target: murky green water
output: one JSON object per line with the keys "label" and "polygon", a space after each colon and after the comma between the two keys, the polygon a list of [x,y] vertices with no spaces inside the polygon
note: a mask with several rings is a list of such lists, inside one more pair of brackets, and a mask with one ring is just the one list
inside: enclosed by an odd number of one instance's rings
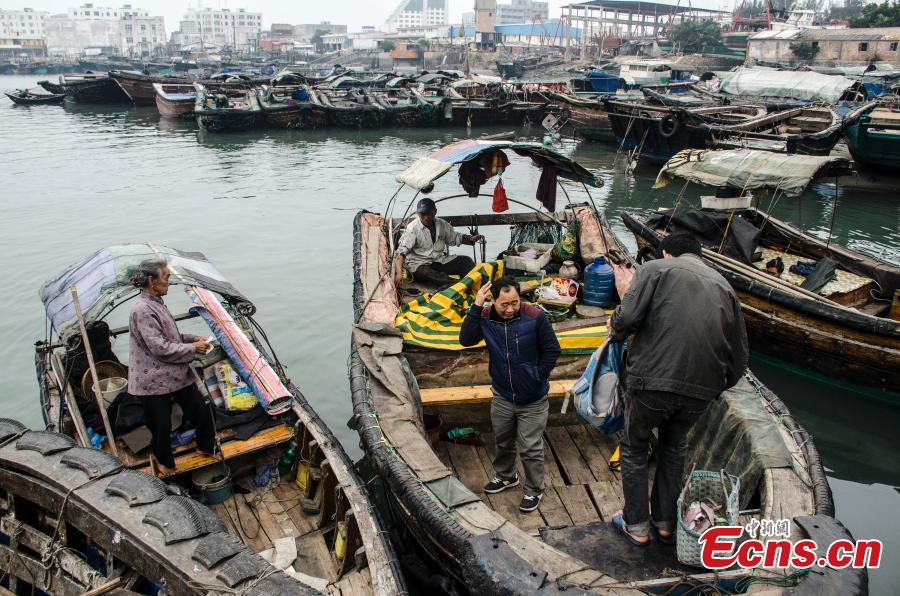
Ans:
{"label": "murky green water", "polygon": [[[464,130],[418,130],[297,132],[268,130],[236,135],[205,135],[191,124],[163,122],[152,109],[89,107],[17,107],[0,97],[0,268],[5,289],[0,296],[0,387],[0,416],[13,416],[33,426],[42,424],[33,367],[33,342],[44,337],[45,325],[37,290],[46,279],[103,246],[133,241],[149,241],[204,253],[258,306],[258,316],[290,374],[354,457],[360,454],[357,435],[344,425],[351,413],[346,369],[351,318],[352,220],[357,209],[381,210],[398,186],[393,176],[416,159],[466,134]],[[900,488],[900,409],[755,359],[752,369],[789,404],[794,415],[813,433],[831,479],[839,517],[858,538],[878,538],[885,542],[883,568],[871,571],[872,594],[900,594]],[[900,263],[900,201],[888,194],[839,191],[832,238],[842,244]],[[641,169],[631,178],[615,167],[615,148],[565,141],[561,149],[601,174],[607,184],[594,195],[622,239],[632,248],[635,242],[616,216],[628,207],[672,206],[681,184],[653,191],[654,168]],[[799,200],[782,199],[773,208],[775,215],[826,236],[835,203],[835,188],[820,184]],[[503,179],[510,197],[532,202],[539,171],[516,159]],[[443,214],[489,209],[483,199],[462,199],[448,203]],[[37,77],[0,77],[0,91],[33,85]],[[454,175],[440,179],[434,197],[460,192]],[[488,254],[496,254],[506,243],[499,230],[489,234]],[[699,189],[687,189],[681,204],[698,204]],[[167,300],[175,311],[185,300],[177,289]],[[126,320],[127,308],[109,317],[114,325]],[[537,130],[521,129],[520,135],[538,134]],[[116,347],[121,354],[128,348],[122,340]],[[413,195],[401,194],[404,207]]]}

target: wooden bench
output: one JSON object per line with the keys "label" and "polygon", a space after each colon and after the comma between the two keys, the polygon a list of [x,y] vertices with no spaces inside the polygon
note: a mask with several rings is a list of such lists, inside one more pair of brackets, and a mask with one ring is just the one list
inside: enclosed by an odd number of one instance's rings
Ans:
{"label": "wooden bench", "polygon": [[[420,389],[420,395],[423,406],[472,405],[476,404],[489,403],[492,398],[491,385],[472,385],[470,386],[462,386]],[[550,389],[548,395],[549,399],[556,399],[564,397],[567,390],[571,388],[577,379],[550,380]]]}
{"label": "wooden bench", "polygon": [[[233,440],[222,443],[221,448],[226,461],[241,455],[260,451],[286,443],[294,437],[294,432],[292,428],[284,423],[277,426],[262,430],[246,440]],[[194,450],[175,457],[176,469],[175,476],[211,465],[219,461],[219,457],[213,457]],[[151,473],[149,464],[139,468],[142,472]]]}

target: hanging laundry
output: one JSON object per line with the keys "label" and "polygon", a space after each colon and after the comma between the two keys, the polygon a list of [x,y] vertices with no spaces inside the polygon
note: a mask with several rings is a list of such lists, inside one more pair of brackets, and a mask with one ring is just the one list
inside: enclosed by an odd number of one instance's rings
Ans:
{"label": "hanging laundry", "polygon": [[493,201],[492,210],[496,213],[506,212],[509,208],[507,196],[501,178],[495,187],[493,194]]}
{"label": "hanging laundry", "polygon": [[460,184],[470,197],[477,197],[481,186],[486,183],[488,178],[478,162],[474,160],[470,160],[462,163],[459,168],[458,173]]}
{"label": "hanging laundry", "polygon": [[557,179],[557,169],[552,166],[546,166],[543,170],[537,187],[536,198],[547,210],[551,212],[555,211],[556,203]]}
{"label": "hanging laundry", "polygon": [[492,153],[484,155],[481,160],[487,179],[497,175],[502,175],[510,163],[505,153],[501,150],[497,150]]}

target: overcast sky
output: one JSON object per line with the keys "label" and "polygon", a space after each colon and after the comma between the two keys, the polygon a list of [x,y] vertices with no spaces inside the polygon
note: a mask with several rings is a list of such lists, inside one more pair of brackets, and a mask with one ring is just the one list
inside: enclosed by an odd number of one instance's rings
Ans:
{"label": "overcast sky", "polygon": [[[295,24],[304,23],[317,23],[325,20],[350,26],[351,30],[358,30],[364,25],[381,26],[392,11],[399,4],[399,0],[299,0],[291,3],[281,0],[203,0],[202,6],[216,8],[245,8],[249,11],[262,13],[263,23],[266,28],[274,22]],[[117,8],[126,3],[148,10],[153,14],[164,16],[167,34],[178,29],[178,24],[189,5],[196,6],[198,0],[118,0],[93,0],[95,6],[111,6]],[[0,0],[0,8],[15,9],[26,7],[47,11],[53,14],[66,12],[69,8],[82,4],[86,0]],[[450,14],[451,22],[459,21],[462,13],[473,10],[474,0],[450,0]],[[726,4],[732,6],[733,0],[680,0],[682,5],[692,5],[696,7],[721,8]],[[573,0],[549,0],[551,18],[559,15],[561,7]],[[669,0],[674,4],[679,0]]]}

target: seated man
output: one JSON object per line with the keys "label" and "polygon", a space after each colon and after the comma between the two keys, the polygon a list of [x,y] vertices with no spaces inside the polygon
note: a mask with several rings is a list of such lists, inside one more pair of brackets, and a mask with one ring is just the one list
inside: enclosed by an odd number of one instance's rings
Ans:
{"label": "seated man", "polygon": [[417,203],[417,217],[410,222],[401,237],[395,252],[394,269],[394,284],[399,284],[402,279],[404,265],[408,269],[416,281],[433,284],[443,288],[456,282],[450,275],[464,276],[476,265],[472,259],[463,255],[452,256],[447,253],[447,246],[472,245],[485,238],[481,234],[471,235],[456,232],[448,222],[436,217],[437,210],[434,201],[425,197]]}

